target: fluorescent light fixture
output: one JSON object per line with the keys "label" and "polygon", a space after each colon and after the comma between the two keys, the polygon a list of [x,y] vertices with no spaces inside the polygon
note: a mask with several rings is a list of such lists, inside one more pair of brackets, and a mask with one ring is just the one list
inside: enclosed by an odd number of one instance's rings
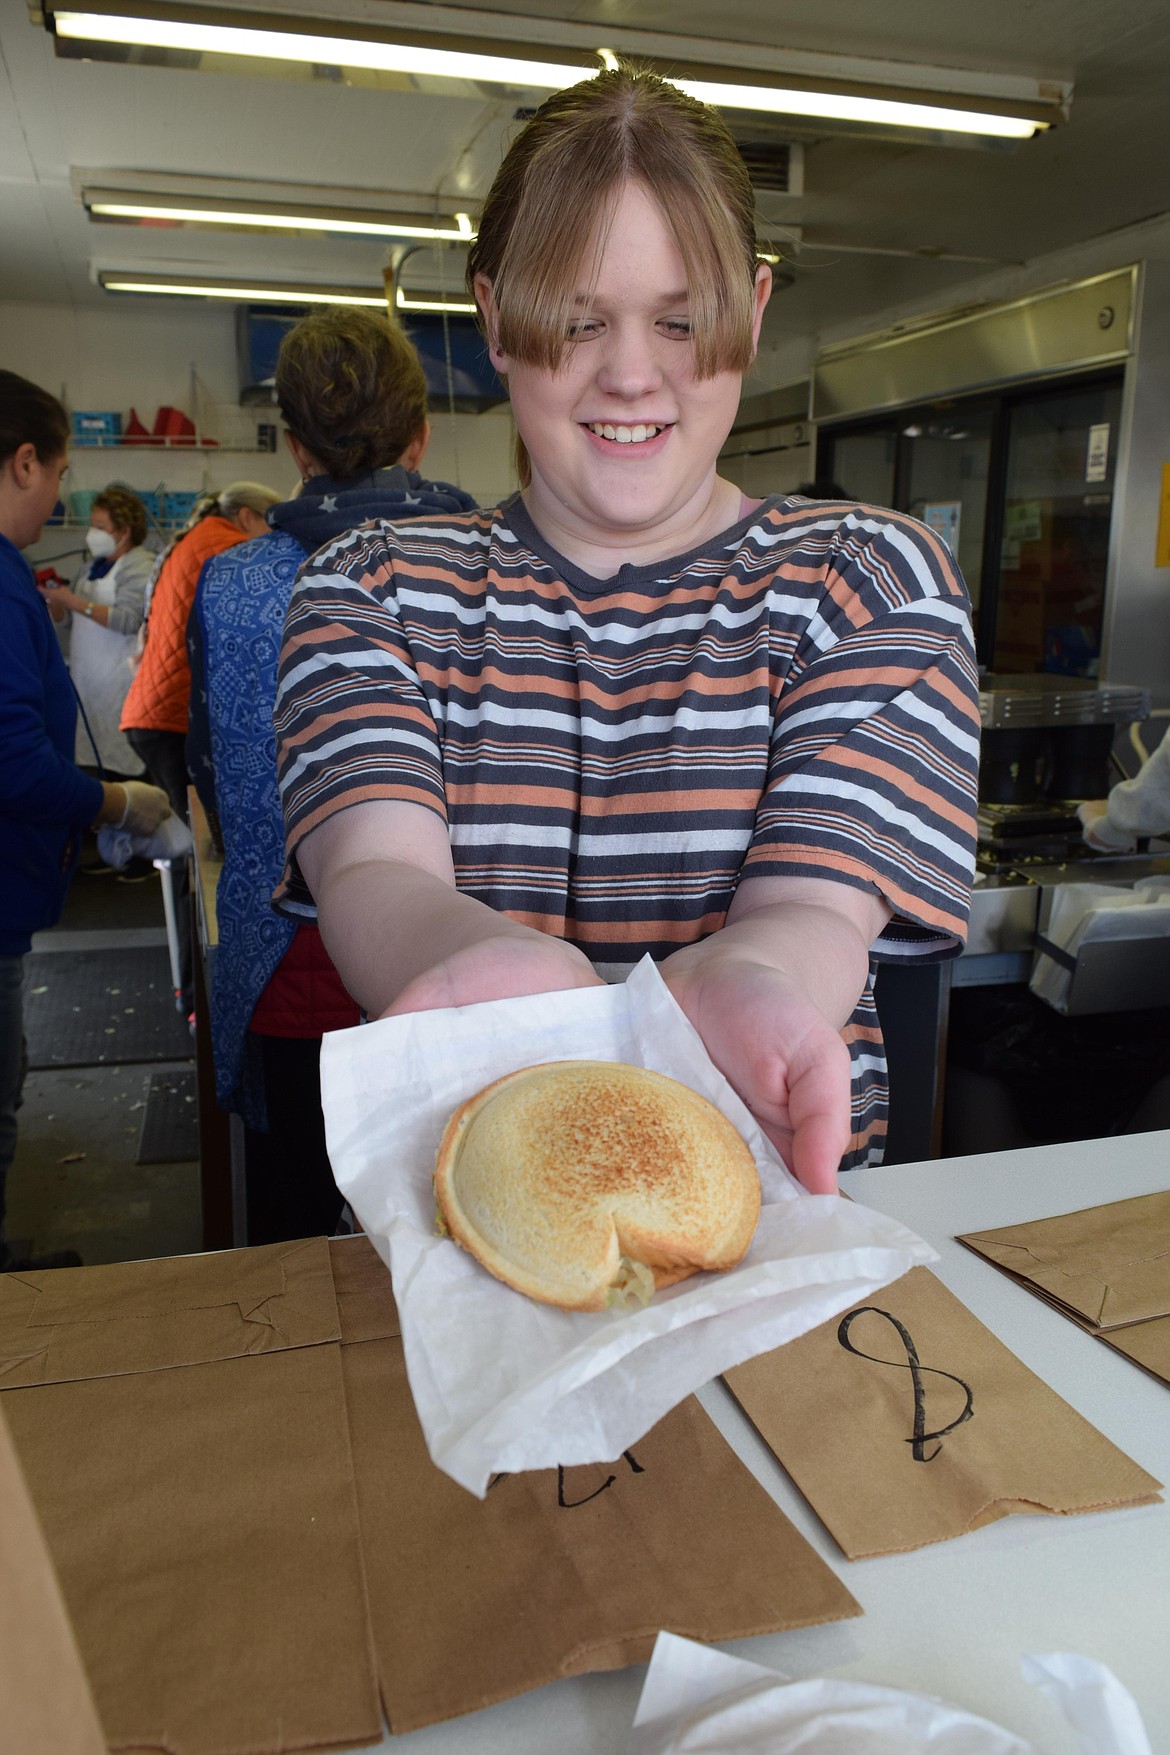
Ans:
{"label": "fluorescent light fixture", "polygon": [[424,312],[469,315],[476,315],[477,307],[473,301],[437,292],[406,292],[399,283],[395,286],[395,302],[397,310],[409,312]]}
{"label": "fluorescent light fixture", "polygon": [[336,304],[365,306],[386,310],[385,294],[354,287],[262,283],[250,281],[247,277],[226,281],[198,277],[108,270],[98,272],[97,280],[104,290],[112,292],[224,299],[239,302],[264,302],[282,304]]}
{"label": "fluorescent light fixture", "polygon": [[[46,21],[59,39],[225,56],[347,66],[380,72],[481,81],[527,90],[560,89],[614,64],[620,31],[609,31],[606,46],[590,44],[582,26],[562,26],[572,43],[506,41],[498,37],[499,15],[477,37],[442,32],[442,7],[410,9],[411,24],[399,29],[390,23],[369,29],[348,21],[301,19],[293,29],[289,17],[186,8],[163,0],[110,0],[110,11],[58,8],[44,0]],[[706,58],[715,44],[693,39],[662,39],[655,54],[646,33],[625,32],[630,52],[661,66],[680,88],[713,105],[810,119],[1005,141],[1027,139],[1067,110],[1069,87],[988,74],[984,91],[970,72],[950,73],[906,63],[848,63],[846,57],[792,55],[792,64],[811,67],[808,89],[778,70],[772,83],[760,83],[762,65],[719,65]],[[463,29],[474,14],[455,13]],[[835,61],[835,79],[827,71]]]}
{"label": "fluorescent light fixture", "polygon": [[54,32],[60,37],[117,44],[266,59],[358,66],[380,71],[501,83],[519,88],[561,89],[600,69],[597,64],[546,61],[534,58],[347,36],[301,32],[280,28],[241,27],[225,22],[210,23],[76,11],[54,11]]}
{"label": "fluorescent light fixture", "polygon": [[963,133],[1007,140],[1028,139],[1046,124],[1031,118],[1000,115],[939,105],[846,94],[752,86],[726,82],[679,79],[674,81],[681,90],[706,103],[719,108],[739,108],[824,120],[843,121],[882,127]]}
{"label": "fluorescent light fixture", "polygon": [[86,187],[82,192],[82,202],[91,215],[101,218],[172,221],[176,223],[308,231],[470,243],[476,233],[466,212],[431,219],[421,214],[380,214],[376,211],[345,210],[295,203],[229,200],[182,195],[157,195]]}

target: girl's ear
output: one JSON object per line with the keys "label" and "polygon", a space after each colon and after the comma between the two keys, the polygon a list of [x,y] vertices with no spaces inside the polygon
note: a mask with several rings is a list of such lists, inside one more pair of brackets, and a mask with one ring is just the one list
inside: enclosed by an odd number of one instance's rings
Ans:
{"label": "girl's ear", "polygon": [[38,459],[35,445],[31,442],[25,442],[17,447],[8,460],[15,481],[22,488],[27,487],[33,480]]}
{"label": "girl's ear", "polygon": [[418,469],[430,439],[431,429],[429,421],[425,421],[398,459],[399,464],[410,472]]}
{"label": "girl's ear", "polygon": [[473,285],[475,298],[481,314],[487,339],[489,357],[494,368],[501,374],[505,374],[508,368],[508,357],[499,346],[499,316],[490,279],[482,274],[476,274]]}
{"label": "girl's ear", "polygon": [[769,301],[773,287],[773,279],[771,267],[766,263],[760,263],[756,272],[754,294],[753,337],[753,359],[757,350],[764,311]]}

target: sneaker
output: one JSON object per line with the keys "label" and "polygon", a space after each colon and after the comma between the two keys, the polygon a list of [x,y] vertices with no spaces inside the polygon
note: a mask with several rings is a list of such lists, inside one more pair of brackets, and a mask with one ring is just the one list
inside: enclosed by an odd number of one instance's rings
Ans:
{"label": "sneaker", "polygon": [[117,882],[124,884],[137,884],[155,876],[154,866],[151,861],[134,855],[117,874]]}
{"label": "sneaker", "polygon": [[82,1256],[74,1250],[67,1249],[22,1257],[11,1257],[0,1262],[0,1272],[30,1272],[61,1268],[74,1268],[83,1266]]}

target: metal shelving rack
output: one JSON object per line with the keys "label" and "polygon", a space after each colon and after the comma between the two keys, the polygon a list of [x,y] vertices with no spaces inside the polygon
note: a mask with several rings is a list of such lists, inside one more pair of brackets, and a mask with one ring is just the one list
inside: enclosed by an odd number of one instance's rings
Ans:
{"label": "metal shelving rack", "polygon": [[[257,440],[261,426],[275,427],[275,409],[215,401],[192,366],[186,409],[195,427],[194,435],[161,435],[127,441],[121,436],[70,444],[70,476],[66,492],[97,490],[115,481],[161,502],[166,493],[196,493],[224,485],[224,472],[212,468],[210,459],[243,456],[276,456],[274,448]],[[134,458],[167,457],[166,479],[147,484],[144,470],[132,467]],[[88,520],[68,511],[62,520],[46,527],[46,532],[85,528]],[[152,527],[168,538],[185,520],[152,517]],[[187,466],[175,470],[175,459]],[[92,460],[102,458],[101,466],[94,466]],[[241,473],[233,469],[226,478]]]}

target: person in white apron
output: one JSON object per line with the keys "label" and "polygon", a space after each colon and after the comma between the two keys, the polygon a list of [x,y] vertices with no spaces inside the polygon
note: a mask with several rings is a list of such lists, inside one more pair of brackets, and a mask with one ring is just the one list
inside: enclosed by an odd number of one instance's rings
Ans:
{"label": "person in white apron", "polygon": [[[69,659],[71,673],[105,774],[136,778],[144,772],[142,762],[118,727],[121,711],[132,677],[131,658],[143,619],[145,595],[157,557],[143,545],[148,523],[144,505],[129,489],[111,485],[95,498],[85,541],[90,555],[73,588],[58,587],[50,604],[56,622],[70,614]],[[74,760],[85,767],[95,767],[94,748],[79,714]]]}

